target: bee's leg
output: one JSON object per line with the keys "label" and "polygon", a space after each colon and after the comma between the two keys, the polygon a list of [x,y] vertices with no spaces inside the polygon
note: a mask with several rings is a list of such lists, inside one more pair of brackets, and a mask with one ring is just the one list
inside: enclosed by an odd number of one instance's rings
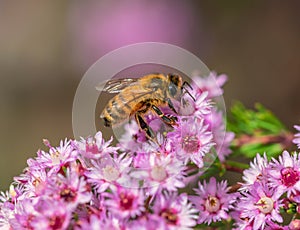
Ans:
{"label": "bee's leg", "polygon": [[145,132],[147,137],[150,139],[155,139],[155,135],[152,129],[151,128],[145,121],[142,117],[140,113],[138,111],[135,115],[135,118],[140,128]]}
{"label": "bee's leg", "polygon": [[177,118],[175,117],[169,117],[164,114],[157,106],[153,105],[151,107],[158,116],[161,117],[161,118],[163,121],[164,122],[167,124],[173,126],[171,125],[176,125]]}
{"label": "bee's leg", "polygon": [[174,106],[170,98],[167,98],[167,101],[168,105],[174,113],[178,114],[174,107]]}

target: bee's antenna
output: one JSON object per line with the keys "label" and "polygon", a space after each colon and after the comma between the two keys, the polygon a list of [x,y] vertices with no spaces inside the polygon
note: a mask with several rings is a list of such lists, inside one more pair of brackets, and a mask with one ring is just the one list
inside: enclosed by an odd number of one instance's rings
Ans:
{"label": "bee's antenna", "polygon": [[182,92],[184,90],[186,91],[183,93],[188,93],[191,98],[195,101],[197,100],[194,98],[194,96],[192,96],[190,92],[189,93],[188,89],[185,88],[185,84],[186,85],[192,90],[193,90],[193,87],[186,81],[184,81],[181,87]]}
{"label": "bee's antenna", "polygon": [[182,88],[186,90],[185,91],[184,93],[186,93],[194,100],[192,101],[196,101],[196,100],[192,94],[185,88]]}
{"label": "bee's antenna", "polygon": [[185,85],[189,86],[190,89],[193,90],[193,87],[186,81],[184,81],[181,87],[181,89],[183,89]]}

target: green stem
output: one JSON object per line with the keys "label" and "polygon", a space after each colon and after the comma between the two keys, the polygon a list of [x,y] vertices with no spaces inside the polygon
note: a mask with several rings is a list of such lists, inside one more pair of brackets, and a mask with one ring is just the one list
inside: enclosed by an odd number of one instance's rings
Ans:
{"label": "green stem", "polygon": [[294,134],[286,131],[279,134],[259,135],[255,134],[251,135],[244,134],[239,136],[234,140],[233,139],[232,146],[235,147],[240,147],[244,145],[245,144],[257,144],[255,143],[262,144],[267,144],[280,143],[284,149],[287,149],[294,145],[292,141],[294,137]]}

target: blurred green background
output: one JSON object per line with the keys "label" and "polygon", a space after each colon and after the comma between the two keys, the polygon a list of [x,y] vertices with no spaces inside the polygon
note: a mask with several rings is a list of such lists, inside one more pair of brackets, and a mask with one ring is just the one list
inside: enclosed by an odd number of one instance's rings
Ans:
{"label": "blurred green background", "polygon": [[229,75],[229,81],[225,87],[225,101],[228,109],[234,100],[240,100],[251,108],[255,102],[260,102],[272,110],[290,129],[294,123],[300,123],[300,100],[299,96],[300,76],[300,22],[299,17],[300,1],[262,1],[258,0],[244,1],[148,1],[144,0],[128,1],[41,1],[0,1],[0,74],[1,78],[0,91],[0,147],[0,190],[6,190],[13,177],[21,173],[26,164],[26,159],[34,156],[38,148],[43,148],[42,139],[47,137],[53,145],[57,145],[61,139],[73,137],[72,128],[72,105],[77,86],[86,70],[99,58],[108,52],[122,46],[138,42],[150,41],[165,42],[180,46],[194,53],[212,70]]}

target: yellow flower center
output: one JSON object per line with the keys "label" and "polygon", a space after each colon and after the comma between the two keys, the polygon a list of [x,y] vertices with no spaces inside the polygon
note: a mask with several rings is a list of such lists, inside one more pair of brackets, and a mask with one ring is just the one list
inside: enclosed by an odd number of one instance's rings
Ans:
{"label": "yellow flower center", "polygon": [[55,165],[60,163],[60,161],[61,157],[60,159],[61,154],[57,151],[55,152],[50,154],[51,159],[53,164]]}
{"label": "yellow flower center", "polygon": [[216,212],[220,210],[220,205],[221,207],[220,201],[217,197],[211,196],[209,196],[207,200],[205,202],[205,207],[208,212]]}
{"label": "yellow flower center", "polygon": [[272,199],[268,197],[262,197],[256,204],[256,205],[261,212],[265,214],[271,213],[271,211],[272,211],[274,207],[274,203]]}
{"label": "yellow flower center", "polygon": [[165,180],[167,177],[167,173],[165,169],[163,168],[165,167],[159,166],[154,166],[151,171],[150,174],[153,179],[160,182],[161,181]]}
{"label": "yellow flower center", "polygon": [[111,165],[107,165],[106,167],[102,169],[103,175],[106,180],[110,181],[114,181],[118,179],[119,177],[119,172],[116,168]]}

